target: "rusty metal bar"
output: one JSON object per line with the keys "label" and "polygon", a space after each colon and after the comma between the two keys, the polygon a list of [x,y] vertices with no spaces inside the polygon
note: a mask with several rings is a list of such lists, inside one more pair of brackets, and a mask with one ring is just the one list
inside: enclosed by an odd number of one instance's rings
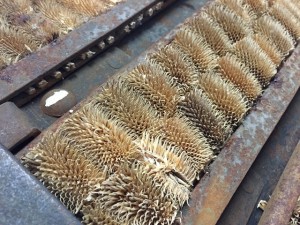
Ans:
{"label": "rusty metal bar", "polygon": [[298,196],[300,196],[300,140],[294,151],[275,189],[260,220],[258,225],[275,225],[288,224],[292,214],[297,202]]}
{"label": "rusty metal bar", "polygon": [[273,81],[264,93],[250,113],[245,119],[242,124],[231,137],[217,158],[210,167],[210,171],[202,178],[192,193],[190,202],[188,206],[184,208],[182,219],[184,225],[211,225],[216,224],[222,213],[251,166],[260,151],[273,130],[283,114],[299,88],[300,84],[300,47],[299,45],[288,59],[275,77]]}
{"label": "rusty metal bar", "polygon": [[119,4],[107,12],[82,25],[64,38],[58,40],[46,46],[34,53],[26,57],[13,65],[9,66],[0,72],[0,104],[6,101],[10,100],[20,106],[31,100],[31,99],[63,78],[69,75],[77,69],[97,55],[102,52],[152,17],[176,0],[128,0]]}

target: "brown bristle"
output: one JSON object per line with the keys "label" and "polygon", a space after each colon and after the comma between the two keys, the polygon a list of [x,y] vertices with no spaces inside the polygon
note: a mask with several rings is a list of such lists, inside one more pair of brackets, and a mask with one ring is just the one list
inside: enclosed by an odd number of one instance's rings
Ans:
{"label": "brown bristle", "polygon": [[0,12],[2,16],[14,17],[16,15],[25,15],[31,11],[31,1],[29,0],[13,0],[15,1],[7,0],[1,0],[0,3]]}
{"label": "brown bristle", "polygon": [[280,23],[269,16],[265,15],[266,16],[263,16],[257,20],[254,26],[254,30],[258,33],[262,34],[274,43],[280,51],[283,56],[284,56],[288,55],[290,51],[294,49],[294,43],[293,39],[288,32]]}
{"label": "brown bristle", "polygon": [[275,44],[268,39],[265,35],[261,34],[254,34],[252,37],[253,39],[259,46],[268,56],[276,66],[279,66],[282,61],[284,57],[279,50]]}
{"label": "brown bristle", "polygon": [[70,0],[59,0],[57,1],[66,7],[80,14],[83,14],[91,17],[96,16],[100,13],[106,10],[109,6],[109,1],[107,0],[101,1],[101,3],[98,2],[100,1],[94,0],[76,0],[78,1]]}
{"label": "brown bristle", "polygon": [[211,4],[209,8],[207,9],[207,13],[213,18],[215,22],[219,24],[220,26],[225,32],[229,38],[233,43],[240,40],[246,36],[252,33],[252,30],[249,23],[248,25],[243,19],[243,18],[237,15],[226,6],[225,5],[214,3],[216,4]]}
{"label": "brown bristle", "polygon": [[2,69],[7,66],[7,64],[4,59],[3,56],[0,56],[0,69]]}
{"label": "brown bristle", "polygon": [[252,12],[256,17],[257,18],[261,16],[267,12],[269,8],[269,4],[268,0],[245,0],[244,3],[244,4],[248,5]]}
{"label": "brown bristle", "polygon": [[167,45],[167,46],[161,49],[156,53],[149,56],[151,61],[160,65],[165,71],[169,76],[173,77],[176,83],[180,88],[185,90],[192,86],[196,85],[198,77],[198,73],[197,68],[192,62],[189,57],[171,45]]}
{"label": "brown bristle", "polygon": [[41,142],[22,158],[22,160],[25,165],[49,190],[58,197],[63,204],[74,213],[78,213],[84,202],[91,199],[92,194],[105,179],[106,178],[104,174],[86,160],[78,151],[74,150],[74,145],[61,136],[51,133],[44,136]]}
{"label": "brown bristle", "polygon": [[60,32],[65,34],[71,31],[84,21],[83,17],[73,12],[69,9],[59,4],[55,1],[51,0],[36,0],[34,1],[37,7],[38,12],[39,11],[46,17],[57,24],[60,28]]}
{"label": "brown bristle", "polygon": [[129,134],[119,125],[115,121],[111,119],[104,113],[100,111],[93,105],[89,104],[79,110],[70,117],[66,119],[60,128],[60,132],[69,140],[74,142],[75,149],[85,155],[88,160],[89,160],[99,168],[110,173],[116,170],[117,167],[123,162],[130,159],[131,156],[137,152],[137,148]]}
{"label": "brown bristle", "polygon": [[260,96],[262,92],[262,88],[259,82],[254,75],[250,73],[249,69],[242,63],[237,59],[237,57],[231,54],[227,54],[226,56],[220,58],[219,62],[220,74],[223,78],[228,80],[240,90],[243,95],[247,98],[250,103],[250,104]]}
{"label": "brown bristle", "polygon": [[150,224],[172,224],[179,208],[177,201],[172,198],[172,191],[164,188],[164,184],[157,178],[157,171],[150,167],[143,166],[140,164],[133,164],[130,166],[125,166],[115,174],[101,184],[98,192],[99,196],[96,203],[103,211],[108,212],[118,221],[122,224],[139,224],[143,225]]}
{"label": "brown bristle", "polygon": [[197,167],[193,163],[192,158],[188,156],[186,152],[181,150],[178,148],[171,145],[164,141],[159,137],[152,138],[150,134],[145,132],[141,140],[136,142],[138,146],[142,156],[142,160],[148,163],[153,165],[158,168],[164,168],[164,171],[173,173],[184,183],[191,186],[197,175]]}
{"label": "brown bristle", "polygon": [[232,130],[228,123],[226,122],[225,118],[216,108],[209,99],[204,92],[198,89],[194,89],[185,95],[185,98],[178,104],[178,108],[181,113],[196,127],[201,131],[210,143],[214,146],[221,147],[227,139],[230,134],[231,134]]}
{"label": "brown bristle", "polygon": [[236,15],[243,19],[247,24],[251,24],[255,18],[255,14],[251,11],[250,7],[246,5],[244,5],[243,0],[217,0],[216,2],[221,4],[233,11]]}
{"label": "brown bristle", "polygon": [[268,56],[250,36],[243,39],[235,44],[235,53],[240,60],[248,67],[250,72],[255,75],[263,87],[266,87],[269,83],[272,77],[276,74],[277,70],[276,71],[276,66],[271,60]]}
{"label": "brown bristle", "polygon": [[248,111],[247,102],[242,95],[241,92],[230,83],[223,80],[219,74],[213,73],[208,73],[202,75],[199,79],[199,86],[207,95],[216,106],[218,110],[222,112],[228,121],[235,126],[239,123],[244,116],[247,111]]}
{"label": "brown bristle", "polygon": [[209,46],[204,39],[195,32],[192,31],[188,29],[184,29],[179,31],[178,31],[175,37],[173,42],[170,44],[173,46],[184,53],[185,54],[190,57],[200,73],[206,72],[207,70],[211,70],[215,68],[217,65],[217,57]]}
{"label": "brown bristle", "polygon": [[204,39],[215,53],[216,54],[220,56],[224,56],[227,52],[231,50],[232,46],[229,38],[224,31],[219,25],[214,22],[212,18],[208,17],[210,16],[203,12],[198,16],[192,19],[189,23],[190,28],[204,38]]}
{"label": "brown bristle", "polygon": [[129,88],[123,83],[119,81],[107,84],[102,93],[98,96],[94,98],[93,103],[99,110],[103,111],[109,115],[113,119],[118,121],[135,137],[141,137],[144,130],[148,130],[156,121],[158,117],[157,111],[152,108],[151,105],[146,102],[141,98],[131,91],[127,89]]}
{"label": "brown bristle", "polygon": [[204,169],[213,158],[214,157],[213,152],[211,148],[206,139],[201,132],[197,129],[185,118],[181,116],[177,116],[171,118],[159,120],[157,124],[154,124],[150,134],[159,137],[171,144],[186,152],[188,156],[192,159],[194,163],[200,171]]}
{"label": "brown bristle", "polygon": [[[300,18],[300,5],[298,1],[284,0],[282,0],[277,3],[282,4],[298,19],[299,22]],[[298,2],[298,6],[297,4]]]}
{"label": "brown bristle", "polygon": [[288,30],[291,35],[295,40],[299,40],[300,38],[300,22],[293,14],[290,10],[286,8],[283,4],[275,3],[270,9],[269,11],[270,15],[274,17],[277,20]]}
{"label": "brown bristle", "polygon": [[83,216],[82,223],[86,225],[128,225],[126,224],[122,224],[112,219],[112,216],[111,216],[102,209],[101,208],[97,201],[94,204],[90,205],[84,205],[81,212],[82,212]]}
{"label": "brown bristle", "polygon": [[124,78],[125,83],[133,89],[137,94],[141,96],[145,99],[162,115],[172,116],[175,112],[177,103],[179,96],[179,92],[178,87],[176,87],[172,78],[167,75],[161,68],[162,67],[149,62],[144,64],[139,65]]}

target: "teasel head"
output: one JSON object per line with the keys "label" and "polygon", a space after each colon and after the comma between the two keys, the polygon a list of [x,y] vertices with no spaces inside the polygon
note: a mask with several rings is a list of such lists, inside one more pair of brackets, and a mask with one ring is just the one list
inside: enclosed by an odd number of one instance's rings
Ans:
{"label": "teasel head", "polygon": [[183,54],[187,55],[196,66],[200,74],[208,70],[210,70],[214,69],[217,65],[217,56],[209,46],[204,39],[204,38],[191,29],[185,28],[186,29],[179,30],[176,35],[173,42],[171,44],[177,51],[181,51]]}
{"label": "teasel head", "polygon": [[95,96],[91,103],[99,110],[105,112],[111,118],[121,124],[128,132],[133,138],[137,138],[141,137],[143,132],[151,127],[156,121],[159,117],[158,112],[148,103],[144,99],[137,95],[131,90],[120,80],[108,83],[104,88],[102,92],[99,96]]}
{"label": "teasel head", "polygon": [[274,3],[272,7],[270,8],[269,13],[269,14],[273,17],[286,28],[286,29],[295,40],[299,40],[300,38],[300,20],[296,17],[294,15],[285,5],[280,3],[282,1],[277,1],[279,2]]}
{"label": "teasel head", "polygon": [[245,6],[246,4],[252,12],[252,14],[254,14],[256,18],[258,18],[265,14],[268,11],[269,7],[269,0],[245,0],[244,2]]}
{"label": "teasel head", "polygon": [[187,120],[187,118],[182,116],[178,114],[174,117],[168,118],[163,118],[159,120],[157,124],[154,124],[150,132],[152,136],[161,137],[165,141],[170,144],[185,152],[192,160],[198,169],[198,171],[203,171],[205,168],[211,161],[214,157],[213,150],[206,139],[203,135],[197,128],[193,126],[191,122]]}
{"label": "teasel head", "polygon": [[194,126],[205,136],[214,149],[222,147],[225,142],[231,133],[232,129],[228,122],[226,121],[225,117],[221,112],[216,109],[216,107],[203,91],[195,88],[186,94],[184,99],[181,100],[178,105],[178,112],[187,118],[191,123]]}
{"label": "teasel head", "polygon": [[278,2],[280,3],[278,4],[281,4],[285,6],[293,15],[294,16],[296,17],[299,22],[300,18],[300,5],[298,1],[296,0],[282,0]]}
{"label": "teasel head", "polygon": [[213,19],[225,32],[227,36],[228,36],[232,43],[234,43],[240,40],[246,36],[252,33],[252,31],[251,24],[246,21],[225,5],[217,3],[213,3],[212,5],[211,3],[207,9],[207,12]]}
{"label": "teasel head", "polygon": [[261,34],[257,33],[259,34],[254,34],[252,37],[253,39],[265,53],[277,67],[280,65],[284,57],[281,53],[276,45],[268,38],[265,35]]}
{"label": "teasel head", "polygon": [[2,57],[1,55],[0,57],[0,70],[6,67],[7,65],[7,64],[3,58]]}
{"label": "teasel head", "polygon": [[198,72],[197,68],[189,57],[181,51],[171,45],[168,45],[161,49],[157,52],[150,55],[149,56],[150,61],[154,63],[159,64],[164,71],[170,76],[174,78],[175,83],[178,87],[184,91],[197,84]]}
{"label": "teasel head", "polygon": [[129,224],[120,223],[113,218],[113,216],[109,215],[109,213],[100,208],[99,202],[96,200],[92,203],[87,205],[83,205],[81,212],[83,215],[82,219],[82,223],[86,225],[127,225]]}
{"label": "teasel head", "polygon": [[105,175],[88,161],[85,157],[75,150],[72,144],[62,136],[57,133],[47,133],[36,147],[32,148],[22,159],[22,163],[69,209],[74,213],[78,213],[85,201],[90,201],[92,192],[97,189],[102,182],[106,179]]}
{"label": "teasel head", "polygon": [[164,188],[164,185],[158,177],[157,172],[152,166],[146,166],[142,163],[136,163],[124,166],[100,185],[98,193],[99,195],[95,203],[105,212],[109,212],[121,224],[172,224],[179,209],[178,201],[172,197],[172,191]]}
{"label": "teasel head", "polygon": [[224,30],[216,23],[214,21],[207,13],[203,12],[201,14],[197,16],[190,20],[188,24],[187,24],[192,31],[194,31],[204,38],[203,39],[207,42],[210,47],[218,56],[222,56],[232,49],[231,42],[229,38],[226,34]]}
{"label": "teasel head", "polygon": [[280,52],[283,57],[287,56],[290,52],[290,51],[294,49],[295,42],[294,42],[292,37],[289,33],[284,26],[283,26],[277,21],[271,17],[267,15],[264,15],[255,22],[254,27],[253,27],[255,32],[263,35],[276,45]]}
{"label": "teasel head", "polygon": [[250,35],[235,44],[235,50],[234,52],[237,57],[246,65],[251,73],[255,75],[255,76],[259,81],[263,87],[266,87],[269,83],[272,77],[276,74],[277,70],[275,65],[270,58],[260,47],[253,39]]}
{"label": "teasel head", "polygon": [[222,77],[218,73],[212,72],[211,73],[203,74],[199,79],[199,87],[204,91],[211,101],[215,104],[217,109],[222,112],[228,122],[234,126],[238,125],[241,121],[245,115],[248,110],[248,104],[247,100],[243,97],[241,93],[232,83],[222,79]]}
{"label": "teasel head", "polygon": [[85,18],[71,11],[70,9],[63,6],[55,1],[51,0],[33,0],[34,4],[37,11],[42,13],[45,17],[49,19],[59,26],[60,30],[59,32],[65,34],[73,30],[83,22],[85,21]]}
{"label": "teasel head", "polygon": [[219,59],[219,71],[222,78],[232,83],[247,99],[249,103],[249,107],[262,93],[262,87],[257,79],[249,70],[235,55],[229,53]]}
{"label": "teasel head", "polygon": [[171,116],[175,113],[176,107],[177,102],[180,97],[180,90],[176,86],[174,81],[161,67],[150,62],[148,62],[139,65],[135,68],[124,78],[124,82],[138,95],[144,98],[148,102],[158,111],[160,115],[165,116]]}
{"label": "teasel head", "polygon": [[88,104],[65,120],[60,129],[61,134],[67,139],[73,142],[76,150],[82,154],[91,162],[103,171],[107,171],[109,174],[115,171],[120,164],[131,159],[137,150],[137,146],[134,143],[130,135],[122,126],[112,119],[109,119],[108,115],[100,111],[92,104]]}

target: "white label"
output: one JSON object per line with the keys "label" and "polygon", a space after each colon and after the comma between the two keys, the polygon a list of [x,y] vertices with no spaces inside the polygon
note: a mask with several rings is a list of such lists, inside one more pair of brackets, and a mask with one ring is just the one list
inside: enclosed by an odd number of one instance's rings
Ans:
{"label": "white label", "polygon": [[47,98],[45,103],[45,107],[49,107],[55,104],[59,101],[65,98],[65,97],[70,93],[64,90],[59,90],[61,91],[55,91],[53,95]]}

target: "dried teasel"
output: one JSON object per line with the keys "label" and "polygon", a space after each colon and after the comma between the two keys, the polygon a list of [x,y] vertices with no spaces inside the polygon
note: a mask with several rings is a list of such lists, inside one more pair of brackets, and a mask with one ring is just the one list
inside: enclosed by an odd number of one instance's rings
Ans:
{"label": "dried teasel", "polygon": [[98,191],[98,197],[95,203],[105,212],[107,212],[114,216],[114,218],[122,224],[138,224],[142,225],[151,224],[167,224],[171,225],[175,219],[177,213],[179,209],[179,206],[176,200],[172,198],[172,194],[171,190],[165,189],[163,184],[157,177],[157,171],[150,166],[145,166],[139,163],[140,164],[135,164],[123,166],[118,172],[102,183]]}
{"label": "dried teasel", "polygon": [[300,18],[300,5],[298,1],[290,0],[281,0],[277,2],[279,3],[277,4],[281,4],[289,10],[293,15],[294,16],[296,17],[299,22]]}
{"label": "dried teasel", "polygon": [[78,213],[85,201],[90,201],[92,197],[92,194],[106,178],[104,174],[86,160],[85,157],[75,150],[73,145],[62,136],[60,136],[56,133],[47,133],[38,145],[29,151],[22,159],[23,164],[69,209],[74,213]]}
{"label": "dried teasel", "polygon": [[151,135],[155,136],[160,137],[167,142],[186,152],[190,157],[199,170],[202,171],[214,157],[212,148],[208,143],[206,139],[200,131],[194,127],[184,116],[177,115],[176,117],[168,118],[163,118],[159,120],[157,124],[154,124],[151,130]]}
{"label": "dried teasel", "polygon": [[269,83],[272,77],[276,74],[277,70],[276,71],[276,66],[269,57],[259,46],[253,39],[252,37],[248,36],[235,44],[235,53],[238,58],[248,67],[250,72],[255,75],[263,87],[266,87]]}
{"label": "dried teasel", "polygon": [[158,170],[163,170],[167,173],[175,174],[176,177],[184,183],[192,187],[193,182],[197,176],[197,168],[192,159],[186,152],[181,150],[181,149],[174,146],[170,145],[160,137],[153,137],[148,133],[144,131],[142,138],[136,142],[137,146],[138,146],[141,153],[141,160],[149,163],[154,165]]}
{"label": "dried teasel", "polygon": [[134,92],[141,96],[153,106],[161,115],[166,116],[172,116],[175,112],[178,99],[180,97],[178,87],[175,86],[175,82],[158,66],[148,61],[147,63],[139,65],[124,78],[124,82],[130,87],[134,90]]}
{"label": "dried teasel", "polygon": [[198,77],[198,73],[197,68],[189,57],[171,45],[167,45],[167,46],[161,49],[157,52],[149,56],[150,60],[151,61],[160,65],[163,70],[170,76],[173,77],[176,83],[181,89],[185,90],[192,86],[196,85]]}
{"label": "dried teasel", "polygon": [[254,25],[254,29],[257,33],[262,34],[266,37],[272,42],[276,45],[283,57],[287,56],[290,52],[290,51],[294,49],[294,42],[292,37],[286,29],[277,21],[272,18],[272,17],[265,15],[258,19]]}
{"label": "dried teasel", "polygon": [[92,102],[99,110],[104,112],[119,123],[125,128],[129,131],[129,134],[136,138],[141,137],[143,132],[151,127],[153,123],[155,123],[158,117],[158,113],[151,105],[146,102],[132,91],[121,81],[108,83],[100,95],[95,97]]}
{"label": "dried teasel", "polygon": [[192,124],[194,126],[202,132],[212,146],[221,147],[230,135],[232,130],[225,118],[216,108],[211,101],[203,91],[199,89],[194,89],[185,95],[185,98],[179,102],[178,107],[179,112],[183,114]]}
{"label": "dried teasel", "polygon": [[234,86],[240,90],[243,95],[247,98],[250,103],[250,104],[260,96],[262,92],[262,88],[258,80],[257,79],[249,70],[244,64],[240,62],[236,56],[232,54],[226,54],[225,56],[220,58],[219,61],[219,71],[221,76],[225,79],[231,82]]}
{"label": "dried teasel", "polygon": [[300,39],[300,20],[295,17],[291,11],[282,4],[280,4],[280,0],[279,2],[277,2],[270,8],[269,13],[269,14],[281,23],[296,41]]}
{"label": "dried teasel", "polygon": [[233,11],[226,6],[221,4],[215,3],[216,4],[212,4],[208,7],[207,12],[213,19],[225,32],[229,38],[233,43],[240,40],[246,36],[252,33],[252,30],[250,24],[249,24],[243,20],[244,19],[233,12],[235,11]]}
{"label": "dried teasel", "polygon": [[[112,218],[112,216],[111,216],[102,209],[100,207],[96,199],[92,204],[86,205],[84,205],[81,211],[83,215],[82,222],[83,224],[88,225],[121,225],[122,224]],[[122,225],[127,225],[129,224],[125,224],[123,222]]]}
{"label": "dried teasel", "polygon": [[284,57],[280,52],[276,45],[268,39],[265,35],[261,34],[254,34],[252,37],[253,39],[259,46],[267,55],[272,61],[276,66],[279,66],[282,61]]}
{"label": "dried teasel", "polygon": [[191,30],[196,32],[201,36],[202,36],[211,48],[217,55],[222,56],[226,54],[232,48],[230,40],[223,29],[216,23],[214,21],[207,13],[203,12],[201,14],[193,18],[188,24]]}
{"label": "dried teasel", "polygon": [[181,51],[189,57],[191,58],[191,59],[198,69],[199,72],[202,73],[208,70],[210,70],[214,69],[217,65],[217,57],[209,46],[204,39],[195,32],[191,31],[191,30],[186,28],[178,31],[171,45],[179,51]]}
{"label": "dried teasel", "polygon": [[7,65],[3,58],[0,56],[0,69],[2,69],[7,66]]}
{"label": "dried teasel", "polygon": [[207,95],[216,106],[218,110],[220,110],[228,121],[234,126],[238,125],[248,110],[247,102],[238,89],[234,87],[231,83],[226,81],[222,79],[220,75],[216,73],[208,73],[202,75],[199,79],[199,86]]}
{"label": "dried teasel", "polygon": [[267,12],[269,8],[269,1],[267,0],[245,0],[244,3],[245,4],[249,7],[252,12],[252,14],[254,14],[256,18],[258,18]]}
{"label": "dried teasel", "polygon": [[92,104],[88,104],[64,121],[64,122],[60,128],[60,131],[65,138],[73,142],[76,150],[82,154],[91,162],[103,171],[110,173],[116,170],[119,165],[125,161],[130,159],[132,154],[136,154],[137,148],[129,134],[118,124],[104,113],[100,111],[94,106]]}

